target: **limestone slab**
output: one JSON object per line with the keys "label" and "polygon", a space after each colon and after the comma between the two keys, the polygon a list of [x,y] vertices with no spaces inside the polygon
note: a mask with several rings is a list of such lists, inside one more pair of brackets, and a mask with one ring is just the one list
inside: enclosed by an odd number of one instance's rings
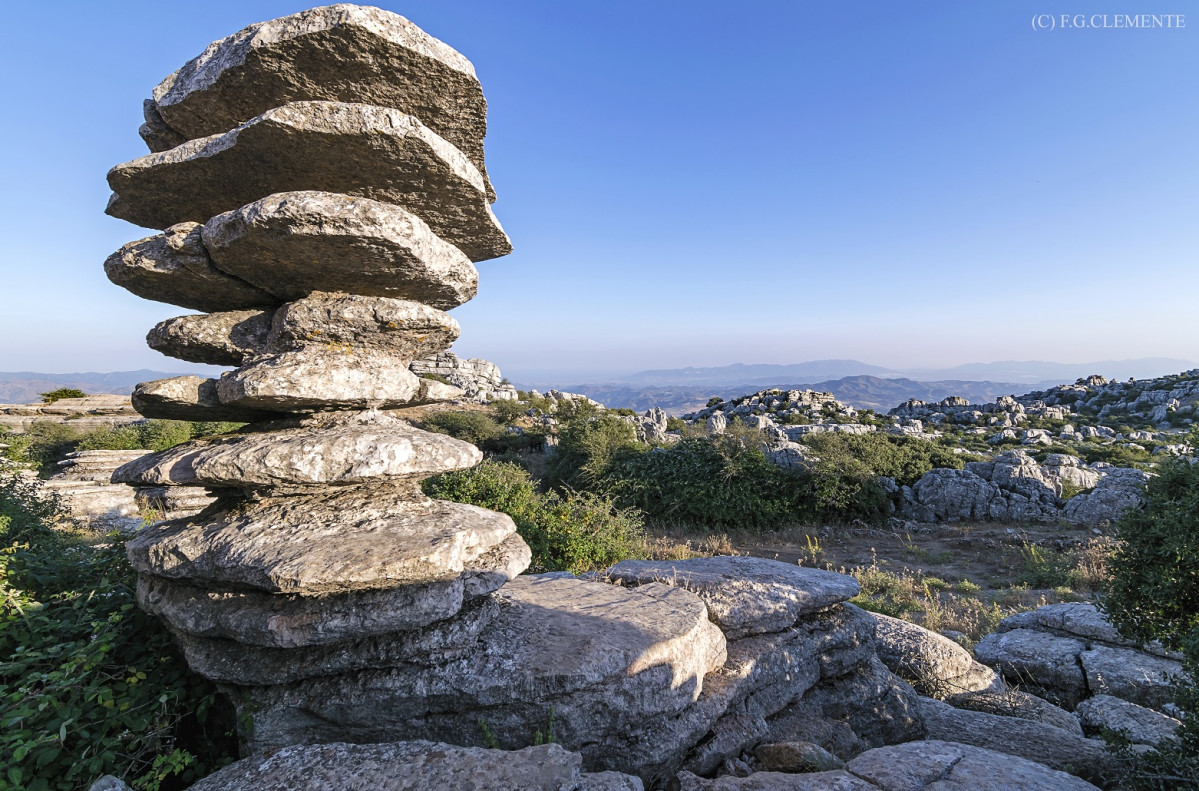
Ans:
{"label": "limestone slab", "polygon": [[1079,656],[1085,673],[1087,686],[1092,694],[1108,694],[1153,709],[1160,709],[1173,702],[1176,694],[1176,681],[1184,676],[1182,663],[1129,648],[1118,648],[1095,644]]}
{"label": "limestone slab", "polygon": [[276,413],[264,410],[221,404],[217,392],[218,380],[194,376],[184,376],[139,383],[135,388],[131,398],[134,409],[147,418],[167,420],[249,422],[278,417]]}
{"label": "limestone slab", "polygon": [[126,546],[131,563],[141,573],[181,580],[312,596],[362,590],[378,590],[455,578],[463,572],[467,564],[517,531],[508,515],[462,504],[431,500],[406,500],[414,493],[382,486],[346,491],[267,499],[218,514],[208,512],[197,518],[163,522],[146,529]]}
{"label": "limestone slab", "polygon": [[269,110],[228,132],[202,138],[114,167],[107,176],[113,193],[106,210],[109,215],[155,229],[189,221],[201,223],[276,193],[307,190],[345,194],[400,205],[423,219],[437,236],[458,247],[474,262],[508,254],[512,246],[491,210],[483,177],[465,155],[412,116],[392,109],[363,104],[328,102],[295,102]]}
{"label": "limestone slab", "polygon": [[419,359],[449,347],[460,335],[459,323],[446,313],[415,301],[348,294],[314,293],[306,298],[283,305],[275,314],[273,331],[270,338],[271,351],[290,351],[321,342],[349,348],[368,347],[386,351],[402,359]]}
{"label": "limestone slab", "polygon": [[1088,695],[1086,680],[1078,657],[1086,647],[1086,642],[1023,628],[1018,628],[1006,632],[989,634],[975,646],[975,656],[979,661],[996,669],[1009,681],[1031,690],[1054,703],[1069,709]]}
{"label": "limestone slab", "polygon": [[401,206],[361,197],[309,190],[276,193],[208,220],[201,231],[204,244],[217,267],[281,299],[296,300],[318,290],[416,300],[440,309],[453,308],[475,297],[479,278],[473,263],[458,247],[438,237],[421,218]]}
{"label": "limestone slab", "polygon": [[468,156],[479,170],[484,173],[483,142],[486,131],[486,102],[473,67],[464,56],[399,15],[376,8],[339,3],[255,24],[212,44],[153,89],[153,112],[177,137],[146,139],[154,152],[179,143],[178,137],[196,138],[224,132],[272,108],[302,99],[360,102],[398,109],[417,117]]}
{"label": "limestone slab", "polygon": [[239,489],[296,489],[346,486],[426,477],[435,473],[474,466],[483,458],[476,446],[443,435],[422,431],[401,420],[376,412],[366,412],[348,417],[320,417],[293,427],[247,431],[212,439],[195,440],[138,459],[116,470],[112,481],[137,485],[187,485]]}
{"label": "limestone slab", "polygon": [[1154,745],[1174,737],[1181,724],[1179,720],[1148,708],[1105,694],[1098,694],[1082,702],[1076,710],[1083,726],[1092,732],[1101,733],[1106,730],[1120,733],[1132,743]]}
{"label": "limestone slab", "polygon": [[876,636],[879,656],[891,671],[906,679],[924,694],[940,698],[957,693],[990,690],[997,691],[1005,688],[1002,680],[994,670],[976,661],[970,653],[952,640],[910,622],[875,613],[871,615],[876,623]]}
{"label": "limestone slab", "polygon": [[678,561],[623,561],[605,572],[614,581],[629,585],[657,582],[682,587],[695,593],[707,604],[710,616],[730,638],[785,629],[795,624],[798,618],[853,597],[860,590],[857,581],[849,576],[760,558],[725,556]]}
{"label": "limestone slab", "polygon": [[146,339],[149,347],[168,356],[191,362],[215,365],[239,365],[247,358],[261,352],[265,346],[270,331],[272,312],[259,310],[227,311],[179,317],[165,320],[150,330]]}
{"label": "limestone slab", "polygon": [[191,786],[189,791],[328,791],[427,791],[431,789],[518,791],[642,791],[643,787],[637,778],[606,773],[588,774],[581,771],[582,758],[555,744],[528,747],[517,752],[420,741],[373,744],[330,743],[290,747],[266,756],[252,756],[227,766]]}
{"label": "limestone slab", "polygon": [[855,776],[869,781],[884,791],[1038,791],[1097,791],[1095,786],[1081,779],[1034,762],[997,751],[951,741],[931,739],[872,749],[849,761],[847,769]]}
{"label": "limestone slab", "polygon": [[390,672],[366,671],[350,676],[308,680],[302,684],[247,690],[253,725],[253,749],[266,749],[297,742],[322,741],[337,732],[345,739],[375,741],[400,731],[463,743],[483,743],[480,718],[502,746],[514,747],[527,742],[534,731],[545,728],[552,707],[555,740],[569,749],[581,749],[585,766],[643,774],[643,757],[662,733],[660,718],[672,718],[692,705],[701,691],[704,675],[724,661],[724,637],[708,620],[702,602],[684,590],[651,584],[632,590],[570,578],[521,576],[497,592],[502,612],[480,636],[477,650],[464,658],[436,668]]}
{"label": "limestone slab", "polygon": [[108,258],[104,264],[105,273],[111,282],[142,298],[202,311],[238,310],[268,306],[278,302],[276,298],[244,281],[220,271],[213,264],[202,243],[199,223],[186,222],[169,226],[164,233],[129,243]]}

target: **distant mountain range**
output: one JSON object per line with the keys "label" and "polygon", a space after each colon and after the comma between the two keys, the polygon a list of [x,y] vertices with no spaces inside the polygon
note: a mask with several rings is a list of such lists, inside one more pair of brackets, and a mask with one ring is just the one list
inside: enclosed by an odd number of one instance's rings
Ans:
{"label": "distant mountain range", "polygon": [[738,363],[726,366],[647,370],[607,381],[631,385],[718,386],[788,382],[821,382],[862,375],[910,379],[923,382],[954,381],[1039,383],[1052,380],[1060,384],[1098,373],[1112,379],[1149,378],[1179,372],[1196,366],[1192,361],[1174,358],[1139,358],[1082,363],[1062,363],[1038,361],[1000,361],[988,363],[971,363],[943,369],[891,369],[854,360],[820,360],[786,365]]}
{"label": "distant mountain range", "polygon": [[747,382],[729,386],[677,385],[657,385],[643,386],[615,384],[584,384],[561,387],[564,391],[584,394],[610,407],[617,408],[625,407],[641,411],[657,406],[671,414],[681,414],[702,408],[711,397],[716,396],[727,399],[773,387],[784,389],[808,389],[832,393],[841,402],[859,408],[885,412],[911,398],[929,401],[938,401],[952,395],[964,397],[972,403],[992,402],[1000,395],[1016,395],[1062,383],[1054,379],[1033,383],[948,380],[925,382],[902,378],[887,378],[863,375],[818,382]]}
{"label": "distant mountain range", "polygon": [[94,372],[59,374],[52,374],[33,372],[0,372],[0,403],[20,404],[40,402],[40,394],[64,387],[78,389],[88,394],[130,394],[137,383],[188,374],[184,373],[144,370],[101,373]]}

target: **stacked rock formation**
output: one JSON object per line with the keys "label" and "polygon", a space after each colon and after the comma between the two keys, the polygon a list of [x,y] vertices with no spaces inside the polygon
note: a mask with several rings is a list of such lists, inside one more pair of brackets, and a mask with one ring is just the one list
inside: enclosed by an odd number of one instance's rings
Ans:
{"label": "stacked rock formation", "polygon": [[[147,336],[150,346],[178,359],[237,367],[217,379],[184,377],[139,384],[132,399],[145,417],[248,422],[243,430],[141,457],[117,469],[112,480],[148,489],[170,509],[184,498],[168,494],[177,487],[199,487],[218,498],[198,516],[157,523],[128,544],[139,575],[139,601],[175,632],[194,670],[224,683],[245,688],[373,667],[435,666],[469,649],[499,608],[490,593],[525,569],[531,556],[509,517],[470,506],[427,499],[418,484],[430,474],[472,466],[482,458],[475,446],[419,430],[379,410],[455,397],[458,389],[411,374],[410,362],[445,349],[458,337],[459,326],[445,311],[475,296],[477,261],[507,254],[511,245],[489,207],[494,197],[483,166],[486,103],[472,66],[461,55],[400,17],[381,10],[338,4],[259,24],[213,44],[154,89],[140,133],[154,153],[111,169],[108,213],[163,232],[126,245],[104,263],[109,279],[143,297],[207,312],[163,321]],[[269,729],[255,728],[255,738],[270,739]]]}

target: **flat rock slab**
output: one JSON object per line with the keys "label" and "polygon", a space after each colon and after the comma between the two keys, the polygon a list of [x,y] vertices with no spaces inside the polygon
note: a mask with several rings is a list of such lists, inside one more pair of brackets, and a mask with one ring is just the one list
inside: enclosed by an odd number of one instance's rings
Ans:
{"label": "flat rock slab", "polygon": [[1034,762],[993,750],[942,740],[912,742],[869,750],[848,762],[847,770],[855,776],[867,780],[884,791],[1048,791],[1097,791],[1095,786],[1081,779]]}
{"label": "flat rock slab", "polygon": [[928,698],[920,698],[920,706],[924,719],[927,739],[953,740],[1022,758],[1098,782],[1114,770],[1114,760],[1102,741],[1087,739],[1075,733],[1062,730],[1040,722],[953,708],[948,704]]}
{"label": "flat rock slab", "polygon": [[502,611],[481,635],[476,652],[441,667],[363,672],[344,677],[312,679],[296,685],[247,689],[247,712],[253,720],[253,750],[269,749],[288,744],[341,738],[356,741],[377,741],[401,732],[482,744],[481,718],[500,745],[516,747],[547,726],[551,710],[554,739],[565,747],[582,750],[585,766],[642,773],[647,741],[662,734],[659,724],[690,708],[699,696],[705,675],[724,661],[724,637],[708,620],[703,603],[684,590],[655,585],[629,589],[564,577],[521,576],[497,592]]}
{"label": "flat rock slab", "polygon": [[365,412],[350,417],[318,418],[309,425],[273,430],[257,430],[188,442],[125,464],[114,473],[112,482],[146,486],[173,485],[203,486],[218,489],[256,489],[303,490],[422,478],[440,472],[471,467],[481,461],[482,454],[474,445],[439,434],[422,431],[401,420],[376,412]]}
{"label": "flat rock slab", "polygon": [[944,701],[955,708],[977,711],[1003,716],[1031,720],[1055,727],[1079,736],[1084,735],[1079,719],[1073,714],[1037,696],[1016,689],[1009,689],[1001,691],[982,691],[958,693],[945,698]]}
{"label": "flat rock slab", "polygon": [[779,772],[756,772],[746,777],[728,775],[713,779],[705,779],[688,772],[682,772],[677,777],[679,791],[878,791],[879,787],[854,776],[843,770],[833,770],[798,774]]}
{"label": "flat rock slab", "polygon": [[1096,644],[1080,654],[1082,667],[1085,672],[1087,685],[1092,694],[1108,694],[1153,709],[1161,709],[1174,701],[1176,690],[1175,679],[1183,677],[1183,663],[1128,648],[1115,648]]}
{"label": "flat rock slab", "polygon": [[416,791],[486,789],[520,791],[642,791],[644,785],[635,777],[606,773],[592,775],[582,772],[582,757],[555,744],[528,747],[517,752],[420,741],[363,744],[336,743],[288,747],[268,756],[253,756],[234,763],[210,775],[190,787],[189,791],[328,791]]}
{"label": "flat rock slab", "polygon": [[624,561],[612,567],[605,573],[611,580],[628,586],[654,582],[679,586],[696,594],[707,604],[710,618],[731,638],[787,629],[803,616],[849,599],[859,592],[858,582],[850,576],[760,558],[725,556],[681,561]]}
{"label": "flat rock slab", "polygon": [[1081,602],[1071,602],[1043,606],[1033,610],[1007,617],[997,626],[997,631],[1009,631],[1016,628],[1040,629],[1065,636],[1076,636],[1089,641],[1093,640],[1118,646],[1132,647],[1172,659],[1181,659],[1181,655],[1165,649],[1160,643],[1154,642],[1142,646],[1121,636],[1104,613],[1091,603]]}
{"label": "flat rock slab", "polygon": [[201,223],[276,193],[311,190],[357,196],[402,206],[422,219],[438,237],[458,247],[473,262],[511,253],[511,245],[489,204],[482,175],[463,154],[416,119],[397,110],[368,105],[327,102],[296,102],[267,111],[226,133],[198,139],[112,168],[107,177],[113,193],[106,210],[111,216],[156,229],[188,221]]}
{"label": "flat rock slab", "polygon": [[911,683],[924,694],[940,697],[957,693],[1004,689],[1003,681],[994,670],[977,662],[970,653],[952,640],[910,622],[875,613],[871,616],[876,623],[876,638],[879,656],[890,670]]}
{"label": "flat rock slab", "polygon": [[484,173],[483,142],[486,131],[486,102],[473,67],[464,56],[399,15],[375,8],[340,3],[258,23],[214,43],[157,86],[153,92],[153,112],[175,136],[164,135],[147,112],[147,125],[159,135],[146,141],[155,152],[182,142],[179,138],[196,138],[224,132],[274,107],[301,100],[360,102],[394,108],[415,116],[463,152]]}
{"label": "flat rock slab", "polygon": [[1021,628],[987,635],[974,648],[975,657],[981,662],[997,670],[1008,680],[1021,686],[1031,687],[1033,691],[1055,703],[1070,709],[1089,694],[1085,676],[1078,657],[1087,647],[1084,641],[1029,629]]}
{"label": "flat rock slab", "polygon": [[365,590],[379,590],[456,578],[466,569],[467,564],[516,532],[515,525],[507,515],[461,504],[435,500],[405,501],[411,494],[405,490],[372,487],[338,492],[268,499],[218,514],[207,512],[195,518],[160,523],[144,530],[126,546],[131,562],[139,572],[173,579],[311,596]]}
{"label": "flat rock slab", "polygon": [[218,395],[218,380],[194,376],[184,376],[141,383],[136,386],[131,397],[132,407],[145,417],[155,419],[180,420],[200,422],[217,421],[247,423],[280,417],[275,412],[232,405],[221,404]]}
{"label": "flat rock slab", "polygon": [[416,300],[440,309],[451,309],[471,299],[477,293],[478,275],[473,263],[458,247],[438,237],[422,219],[401,206],[361,197],[318,191],[294,191],[273,194],[242,207],[210,218],[203,227],[202,240],[216,267],[283,300],[300,299],[315,291],[338,292]]}
{"label": "flat rock slab", "polygon": [[306,298],[285,304],[275,313],[274,326],[269,343],[271,351],[291,351],[318,343],[354,348],[365,347],[386,351],[402,359],[420,359],[448,348],[460,335],[459,323],[445,312],[414,301],[348,294],[314,293]]}
{"label": "flat rock slab", "polygon": [[1106,694],[1098,694],[1080,703],[1076,712],[1083,726],[1088,732],[1100,734],[1105,731],[1118,732],[1131,742],[1137,744],[1156,745],[1163,741],[1174,737],[1181,721],[1161,713]]}
{"label": "flat rock slab", "polygon": [[142,298],[202,311],[220,311],[258,308],[278,303],[278,299],[244,281],[220,271],[213,264],[202,242],[200,223],[187,222],[170,226],[164,233],[129,243],[108,258],[104,264],[105,273],[113,283]]}
{"label": "flat rock slab", "polygon": [[246,358],[262,351],[270,331],[272,312],[260,310],[219,312],[185,316],[164,320],[151,329],[146,338],[149,347],[165,355],[190,362],[215,365],[240,365]]}

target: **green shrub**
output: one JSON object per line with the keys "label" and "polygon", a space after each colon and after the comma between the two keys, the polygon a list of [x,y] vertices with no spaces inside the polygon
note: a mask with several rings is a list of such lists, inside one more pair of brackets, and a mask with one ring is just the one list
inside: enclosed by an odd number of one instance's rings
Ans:
{"label": "green shrub", "polygon": [[1147,485],[1145,510],[1127,510],[1116,525],[1120,544],[1106,563],[1110,578],[1108,595],[1101,605],[1121,634],[1136,641],[1159,640],[1168,647],[1184,653],[1184,668],[1191,678],[1179,681],[1175,702],[1183,712],[1183,723],[1174,742],[1162,745],[1156,753],[1133,757],[1125,787],[1143,789],[1199,787],[1199,465],[1182,458],[1164,463]]}
{"label": "green shrub", "polygon": [[61,399],[86,397],[86,393],[79,389],[62,387],[40,395],[44,403],[52,403]]}
{"label": "green shrub", "polygon": [[639,514],[632,510],[616,508],[610,499],[591,493],[539,493],[527,472],[515,463],[485,461],[473,468],[446,473],[426,480],[422,486],[428,495],[500,511],[512,517],[520,534],[530,546],[533,555],[531,572],[560,571],[579,572],[604,568],[625,559],[646,557],[648,549]]}
{"label": "green shrub", "polygon": [[847,475],[859,477],[876,477],[883,476],[893,478],[901,486],[912,485],[933,468],[964,469],[965,462],[973,458],[954,453],[952,448],[918,438],[874,432],[858,435],[827,432],[807,435],[803,440],[825,464],[832,465]]}
{"label": "green shrub", "polygon": [[547,466],[545,482],[550,488],[581,490],[598,485],[605,476],[616,458],[644,452],[645,447],[637,442],[634,427],[615,416],[602,414],[592,418],[586,418],[565,423],[559,431],[559,443]]}
{"label": "green shrub", "polygon": [[235,757],[232,714],[219,703],[213,686],[191,673],[173,651],[168,633],[135,605],[134,574],[125,556],[123,542],[112,537],[106,545],[89,546],[52,523],[59,517],[56,504],[36,491],[37,483],[8,477],[0,479],[0,595],[3,599],[0,642],[0,750],[6,757],[0,786],[36,791],[83,788],[105,772],[122,777],[137,789],[182,788]]}
{"label": "green shrub", "polygon": [[452,382],[446,377],[442,375],[434,373],[425,373],[420,375],[421,378],[438,382],[447,385],[453,386]]}
{"label": "green shrub", "polygon": [[443,411],[429,414],[422,422],[422,427],[429,431],[445,434],[478,446],[501,433],[501,428],[492,418],[483,412],[465,411]]}
{"label": "green shrub", "polygon": [[499,400],[491,403],[489,408],[492,419],[499,423],[504,425],[511,424],[524,416],[528,407],[520,401],[512,400]]}
{"label": "green shrub", "polygon": [[161,451],[192,439],[229,432],[245,424],[224,422],[189,422],[169,420],[145,420],[123,426],[101,429],[86,433],[77,432],[67,423],[44,421],[33,424],[25,434],[11,434],[1,437],[9,445],[8,456],[14,460],[31,463],[44,474],[52,472],[55,464],[71,452],[87,450],[133,450],[140,449]]}

